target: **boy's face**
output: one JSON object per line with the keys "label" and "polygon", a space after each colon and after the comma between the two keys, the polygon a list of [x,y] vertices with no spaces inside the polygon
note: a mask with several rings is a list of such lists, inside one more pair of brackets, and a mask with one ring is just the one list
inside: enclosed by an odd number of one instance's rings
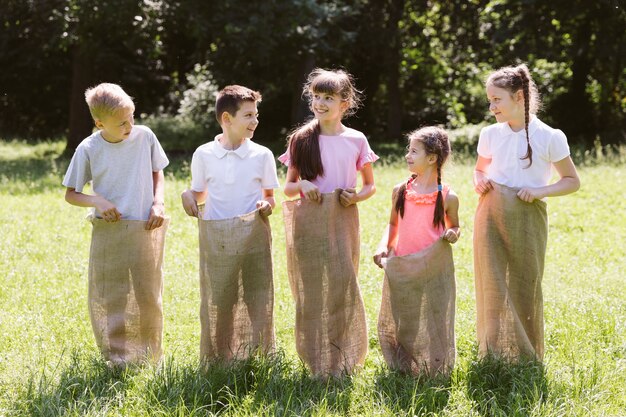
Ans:
{"label": "boy's face", "polygon": [[242,140],[245,138],[252,138],[255,130],[259,123],[258,116],[257,103],[252,101],[244,101],[235,115],[225,112],[222,117],[224,128],[231,140]]}
{"label": "boy's face", "polygon": [[123,109],[113,115],[105,116],[95,121],[95,124],[97,128],[101,129],[101,133],[104,139],[108,142],[115,143],[120,142],[128,138],[134,124],[134,120],[133,111],[130,109]]}

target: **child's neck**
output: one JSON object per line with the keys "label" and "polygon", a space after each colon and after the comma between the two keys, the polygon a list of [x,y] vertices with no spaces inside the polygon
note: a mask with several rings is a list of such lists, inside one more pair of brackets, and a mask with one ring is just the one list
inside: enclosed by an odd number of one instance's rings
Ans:
{"label": "child's neck", "polygon": [[431,170],[429,169],[422,173],[416,176],[411,183],[412,190],[419,194],[429,194],[437,190],[437,175],[436,170]]}
{"label": "child's neck", "polygon": [[239,138],[239,139],[231,137],[226,133],[222,133],[221,135],[218,135],[218,140],[222,147],[227,150],[236,150],[242,145],[246,138]]}
{"label": "child's neck", "polygon": [[[523,115],[522,114],[521,118],[516,118],[512,119],[507,122],[509,126],[514,132],[518,132],[525,129],[525,120]],[[530,114],[529,117],[529,123],[531,119],[531,118]]]}
{"label": "child's neck", "polygon": [[320,127],[320,134],[330,136],[335,136],[340,134],[344,132],[346,128],[340,121],[342,120],[330,121],[324,120],[326,121],[319,121]]}

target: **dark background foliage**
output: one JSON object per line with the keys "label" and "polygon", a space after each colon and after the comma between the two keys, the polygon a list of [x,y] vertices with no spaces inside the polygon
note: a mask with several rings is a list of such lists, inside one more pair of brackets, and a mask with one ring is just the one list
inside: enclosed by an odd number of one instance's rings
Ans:
{"label": "dark background foliage", "polygon": [[83,96],[85,88],[104,81],[119,83],[136,99],[137,116],[156,130],[167,151],[189,151],[218,132],[211,112],[216,91],[227,84],[242,84],[262,92],[261,123],[256,139],[262,143],[283,143],[289,130],[309,117],[308,109],[301,97],[302,81],[313,67],[344,68],[353,74],[365,96],[363,108],[347,123],[366,132],[372,142],[401,141],[402,134],[423,124],[441,124],[454,130],[490,120],[482,83],[489,70],[526,61],[545,100],[541,118],[566,132],[571,143],[590,148],[594,143],[611,144],[626,143],[626,29],[625,3],[621,0],[510,0],[494,1],[472,0],[428,1],[406,0],[267,0],[256,2],[237,0],[208,1],[204,0],[3,0],[0,4],[0,137],[33,140],[67,137],[69,154],[93,127]]}

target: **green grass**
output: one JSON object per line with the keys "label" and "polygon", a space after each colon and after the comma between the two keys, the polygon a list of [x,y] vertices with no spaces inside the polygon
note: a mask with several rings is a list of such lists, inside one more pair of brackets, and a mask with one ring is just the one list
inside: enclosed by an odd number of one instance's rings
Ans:
{"label": "green grass", "polygon": [[55,161],[64,145],[54,141],[33,146],[15,142],[0,142],[0,402],[0,415],[70,416],[99,415],[140,416],[273,415],[476,416],[626,416],[626,298],[624,290],[626,231],[625,171],[621,155],[604,164],[601,158],[580,163],[581,190],[573,195],[549,200],[550,232],[544,281],[546,349],[544,366],[532,362],[513,366],[476,358],[474,294],[471,239],[473,215],[477,201],[470,184],[472,168],[471,157],[458,158],[443,174],[460,196],[463,237],[454,247],[457,284],[457,365],[450,378],[418,379],[388,371],[378,348],[375,328],[383,276],[370,259],[389,215],[391,187],[407,174],[401,162],[375,163],[377,195],[359,206],[362,226],[360,280],[368,317],[370,350],[364,369],[352,377],[328,381],[312,380],[296,356],[293,337],[294,312],[287,280],[282,216],[279,209],[270,217],[273,226],[276,299],[275,312],[278,352],[274,358],[255,358],[226,368],[217,364],[207,371],[198,367],[199,341],[199,301],[196,222],[185,216],[177,197],[188,182],[188,161],[177,158],[167,170],[166,205],[172,221],[166,244],[164,306],[165,310],[165,359],[161,366],[114,371],[107,368],[98,355],[88,318],[86,282],[90,228],[84,210],[65,203],[60,183],[68,161]]}

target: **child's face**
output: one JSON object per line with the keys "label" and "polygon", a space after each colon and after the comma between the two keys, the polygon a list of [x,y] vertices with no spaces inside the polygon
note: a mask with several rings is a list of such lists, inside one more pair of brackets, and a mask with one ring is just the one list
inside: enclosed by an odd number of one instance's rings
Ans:
{"label": "child's face", "polygon": [[311,108],[315,116],[320,122],[325,121],[334,121],[341,120],[342,117],[347,108],[348,104],[344,99],[343,101],[339,94],[335,94],[311,92]]}
{"label": "child's face", "polygon": [[416,174],[421,174],[430,166],[436,163],[436,155],[426,153],[424,146],[417,138],[412,139],[407,147],[407,152],[405,156],[409,171]]}
{"label": "child's face", "polygon": [[512,95],[508,90],[506,90],[490,84],[486,86],[487,97],[490,104],[489,109],[499,123],[506,122],[517,121],[524,118],[524,109],[523,96],[520,91]]}
{"label": "child's face", "polygon": [[113,115],[105,116],[103,118],[96,120],[95,124],[97,128],[101,129],[101,133],[104,139],[109,142],[114,143],[120,142],[128,138],[132,130],[134,123],[133,111],[130,109],[123,109]]}
{"label": "child's face", "polygon": [[245,138],[252,138],[259,123],[258,116],[257,103],[252,101],[244,101],[234,116],[228,113],[225,119],[225,127],[230,137],[236,140],[242,140]]}

